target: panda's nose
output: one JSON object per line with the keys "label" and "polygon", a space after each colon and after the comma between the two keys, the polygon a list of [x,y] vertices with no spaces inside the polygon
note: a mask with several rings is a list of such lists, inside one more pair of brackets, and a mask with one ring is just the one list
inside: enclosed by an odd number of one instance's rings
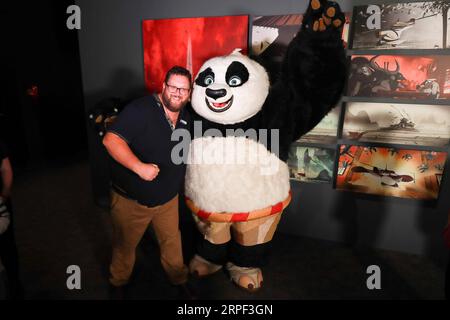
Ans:
{"label": "panda's nose", "polygon": [[206,95],[211,98],[216,99],[226,96],[227,92],[226,89],[219,89],[215,90],[207,88],[206,91]]}

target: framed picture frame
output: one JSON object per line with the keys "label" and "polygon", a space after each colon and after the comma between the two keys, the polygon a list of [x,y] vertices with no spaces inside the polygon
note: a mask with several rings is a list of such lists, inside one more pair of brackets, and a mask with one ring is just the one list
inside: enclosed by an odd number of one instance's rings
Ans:
{"label": "framed picture frame", "polygon": [[351,50],[376,50],[399,49],[443,49],[448,48],[449,42],[447,38],[449,26],[447,22],[450,3],[444,0],[436,1],[397,3],[371,4],[354,7],[353,17],[352,40]]}
{"label": "framed picture frame", "polygon": [[450,56],[444,55],[417,56],[415,55],[353,55],[351,58],[347,95],[350,97],[361,97],[373,99],[384,98],[403,100],[440,101],[450,100]]}
{"label": "framed picture frame", "polygon": [[287,160],[291,180],[303,182],[316,183],[331,183],[333,179],[333,175],[335,155],[335,149],[323,147],[303,145],[299,143],[293,143],[290,149],[288,161]]}
{"label": "framed picture frame", "polygon": [[429,105],[386,103],[358,102],[348,102],[346,105],[342,133],[342,139],[352,141],[421,146],[439,147],[443,148],[448,146],[450,142],[450,105]]}
{"label": "framed picture frame", "polygon": [[438,199],[440,188],[440,182],[436,178],[436,174],[442,176],[447,158],[447,153],[443,152],[408,149],[400,149],[389,147],[380,147],[349,145],[340,145],[339,156],[335,186],[339,190],[368,194],[422,200],[434,200]]}

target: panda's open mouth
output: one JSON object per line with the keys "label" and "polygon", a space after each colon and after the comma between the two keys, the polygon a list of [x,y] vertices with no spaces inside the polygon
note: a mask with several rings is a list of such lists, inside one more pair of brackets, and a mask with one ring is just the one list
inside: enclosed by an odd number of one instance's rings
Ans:
{"label": "panda's open mouth", "polygon": [[208,98],[205,97],[205,100],[206,104],[211,111],[216,112],[223,112],[229,109],[231,106],[233,102],[233,95],[230,99],[224,102],[218,103],[210,102],[209,103]]}

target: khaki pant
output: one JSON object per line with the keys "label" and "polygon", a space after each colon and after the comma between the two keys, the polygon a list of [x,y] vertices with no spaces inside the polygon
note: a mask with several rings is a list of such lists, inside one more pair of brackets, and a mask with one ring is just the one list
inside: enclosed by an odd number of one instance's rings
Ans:
{"label": "khaki pant", "polygon": [[172,284],[176,285],[181,284],[187,281],[188,273],[188,268],[184,265],[183,260],[181,242],[181,236],[179,228],[178,203],[178,195],[168,202],[162,205],[150,208],[139,204],[112,191],[111,207],[111,211],[113,227],[113,246],[112,261],[110,267],[111,278],[110,279],[111,284],[115,286],[122,286],[128,282],[134,266],[136,257],[136,248],[140,241],[150,222],[151,222],[159,244],[160,250],[160,258],[162,265]]}

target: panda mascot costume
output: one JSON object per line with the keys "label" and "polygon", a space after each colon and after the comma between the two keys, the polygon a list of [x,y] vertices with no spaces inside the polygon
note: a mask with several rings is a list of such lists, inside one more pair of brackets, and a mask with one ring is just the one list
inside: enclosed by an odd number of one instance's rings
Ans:
{"label": "panda mascot costume", "polygon": [[346,62],[341,33],[345,18],[337,3],[324,0],[311,0],[300,31],[289,45],[277,81],[271,85],[265,67],[235,50],[231,55],[212,58],[204,63],[195,79],[191,101],[194,112],[194,137],[190,146],[185,185],[186,202],[203,237],[197,248],[198,252],[190,262],[190,272],[200,277],[214,273],[225,266],[233,282],[243,289],[252,292],[260,288],[263,282],[262,267],[267,257],[267,250],[283,211],[291,199],[288,167],[286,163],[290,144],[315,126],[339,101],[347,77]]}

